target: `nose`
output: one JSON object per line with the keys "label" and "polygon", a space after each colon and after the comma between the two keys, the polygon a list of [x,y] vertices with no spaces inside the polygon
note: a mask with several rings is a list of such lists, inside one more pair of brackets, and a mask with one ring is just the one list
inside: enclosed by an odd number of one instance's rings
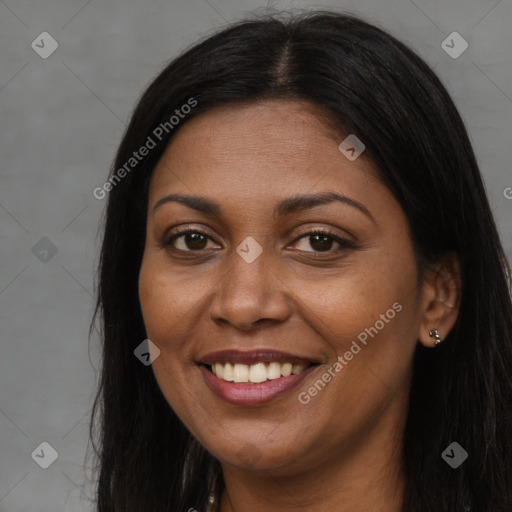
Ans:
{"label": "nose", "polygon": [[218,324],[230,324],[240,330],[245,331],[250,331],[263,324],[284,322],[291,314],[291,309],[287,285],[276,269],[271,267],[269,260],[264,251],[257,259],[249,263],[234,252],[232,257],[231,267],[218,284],[215,295],[210,306],[210,318]]}

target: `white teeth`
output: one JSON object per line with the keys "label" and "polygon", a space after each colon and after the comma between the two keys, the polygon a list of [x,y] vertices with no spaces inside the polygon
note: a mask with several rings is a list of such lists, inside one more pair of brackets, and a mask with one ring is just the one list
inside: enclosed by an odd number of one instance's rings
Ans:
{"label": "white teeth", "polygon": [[224,363],[216,363],[211,366],[212,372],[218,377],[228,382],[245,383],[261,383],[267,380],[273,380],[282,377],[299,374],[309,365],[305,364],[297,364],[273,362],[267,364],[262,362],[253,365]]}
{"label": "white teeth", "polygon": [[224,369],[223,365],[217,363],[214,365],[215,371],[214,373],[220,378],[223,378]]}
{"label": "white teeth", "polygon": [[290,363],[284,363],[281,367],[281,372],[282,376],[290,376],[292,372],[292,364]]}
{"label": "white teeth", "polygon": [[223,366],[223,376],[222,378],[227,381],[230,382],[234,381],[233,366],[232,364],[228,363],[219,366]]}
{"label": "white teeth", "polygon": [[276,379],[281,377],[281,367],[280,363],[276,362],[272,362],[268,364],[267,374],[267,378],[270,380]]}
{"label": "white teeth", "polygon": [[267,372],[266,367],[264,363],[258,363],[249,367],[249,381],[255,383],[259,383],[263,382],[267,380]]}
{"label": "white teeth", "polygon": [[242,364],[235,364],[233,370],[234,382],[248,382],[249,378],[249,369],[248,365]]}

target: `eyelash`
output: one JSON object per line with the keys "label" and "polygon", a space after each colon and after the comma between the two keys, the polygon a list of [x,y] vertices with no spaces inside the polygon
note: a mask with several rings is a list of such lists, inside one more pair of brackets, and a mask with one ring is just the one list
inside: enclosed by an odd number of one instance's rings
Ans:
{"label": "eyelash", "polygon": [[[325,228],[318,228],[305,232],[291,242],[294,243],[309,236],[318,235],[324,235],[334,240],[340,247],[336,250],[330,249],[326,251],[299,251],[301,252],[312,253],[321,255],[324,254],[330,255],[335,252],[340,252],[345,249],[356,249],[356,246],[351,242],[345,239]],[[201,235],[211,240],[213,240],[208,234],[198,229],[182,228],[178,228],[176,232],[164,238],[161,244],[162,248],[170,248],[174,251],[182,253],[200,253],[205,250],[189,250],[177,249],[172,245],[174,241],[183,236],[192,233]]]}

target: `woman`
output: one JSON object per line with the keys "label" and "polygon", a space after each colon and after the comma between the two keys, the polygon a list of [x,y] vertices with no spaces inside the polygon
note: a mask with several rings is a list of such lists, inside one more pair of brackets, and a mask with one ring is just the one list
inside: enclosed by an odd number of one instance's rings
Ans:
{"label": "woman", "polygon": [[167,66],[143,94],[122,140],[112,172],[101,193],[109,195],[101,257],[98,305],[104,342],[102,377],[92,416],[100,413],[99,444],[93,444],[99,459],[98,512],[204,511],[239,512],[298,510],[406,512],[441,511],[511,511],[512,312],[509,271],[470,142],[458,112],[437,77],[416,54],[385,32],[354,17],[318,11],[289,19],[271,17],[238,23],[195,45]]}

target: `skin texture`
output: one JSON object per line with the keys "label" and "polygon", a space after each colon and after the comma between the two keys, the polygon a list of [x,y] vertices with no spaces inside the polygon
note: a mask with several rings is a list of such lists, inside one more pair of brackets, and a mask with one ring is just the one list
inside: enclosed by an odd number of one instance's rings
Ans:
{"label": "skin texture", "polygon": [[[364,153],[352,163],[337,149],[344,136],[327,127],[311,104],[292,101],[268,101],[255,104],[215,108],[190,120],[177,132],[155,170],[150,183],[146,244],[139,279],[139,295],[148,337],[162,350],[152,367],[165,398],[190,431],[222,464],[226,486],[221,501],[221,512],[288,511],[400,511],[404,481],[400,460],[414,349],[418,342],[433,348],[429,330],[437,327],[443,339],[455,323],[458,309],[457,259],[448,255],[420,284],[406,214],[378,177],[375,169]],[[273,348],[322,362],[294,391],[266,405],[247,407],[228,405],[209,390],[195,361],[210,351],[233,349]],[[402,307],[354,357],[306,404],[299,402],[297,394],[306,391],[346,353],[359,334],[375,324],[396,302]],[[290,196],[333,191],[359,202],[370,212],[372,219],[351,205],[334,202],[278,218],[271,214],[276,203]],[[201,213],[177,202],[166,202],[153,211],[156,202],[171,193],[204,196],[220,204],[222,216]],[[200,244],[183,236],[174,241],[175,252],[163,243],[177,225],[188,225],[210,237]],[[322,246],[306,234],[313,228],[323,228],[353,243],[356,249],[339,246],[335,240]],[[236,253],[236,247],[251,235],[264,250],[254,262],[248,263]]]}

